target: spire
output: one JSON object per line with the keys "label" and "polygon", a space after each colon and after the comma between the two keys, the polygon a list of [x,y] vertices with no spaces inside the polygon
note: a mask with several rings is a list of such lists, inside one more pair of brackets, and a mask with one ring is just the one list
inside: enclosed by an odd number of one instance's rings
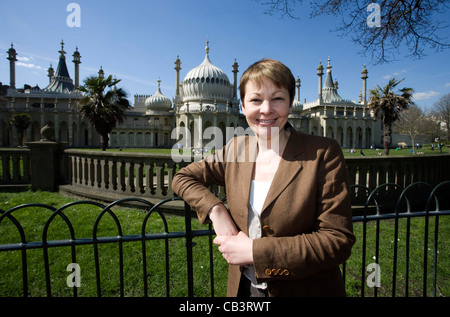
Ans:
{"label": "spire", "polygon": [[158,87],[157,92],[161,93],[160,87],[161,81],[159,77],[158,76],[157,84],[158,82]]}
{"label": "spire", "polygon": [[205,53],[205,58],[203,62],[204,63],[208,63],[212,64],[209,58],[209,49],[210,51],[209,45],[209,41],[207,36],[206,40]]}
{"label": "spire", "polygon": [[328,63],[326,76],[322,94],[324,103],[325,102],[334,102],[343,101],[343,100],[339,95],[337,92],[337,82],[336,85],[333,81],[331,68],[332,69],[330,57],[328,59]]}
{"label": "spire", "polygon": [[61,44],[61,50],[59,51],[60,55],[60,58],[64,58],[65,60],[65,56],[66,52],[64,50],[64,44],[63,39],[60,44]]}
{"label": "spire", "polygon": [[324,88],[334,88],[333,79],[332,81],[331,67],[332,69],[330,57],[328,57],[327,73],[326,76]]}
{"label": "spire", "polygon": [[52,77],[50,83],[44,90],[50,92],[62,93],[71,92],[74,90],[74,87],[72,79],[70,77],[67,67],[65,59],[64,43],[62,39],[61,43],[61,50],[59,51],[60,55],[59,58],[59,62],[55,73]]}

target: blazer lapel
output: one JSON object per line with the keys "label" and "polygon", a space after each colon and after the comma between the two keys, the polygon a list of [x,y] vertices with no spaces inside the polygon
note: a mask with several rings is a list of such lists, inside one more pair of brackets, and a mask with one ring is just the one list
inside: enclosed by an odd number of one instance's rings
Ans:
{"label": "blazer lapel", "polygon": [[301,162],[298,158],[298,155],[304,151],[304,146],[299,146],[302,142],[297,142],[298,136],[292,127],[291,130],[291,134],[279,164],[278,168],[272,181],[272,183],[266,198],[263,207],[262,214],[268,206],[279,196],[295,177],[299,173],[302,168]]}

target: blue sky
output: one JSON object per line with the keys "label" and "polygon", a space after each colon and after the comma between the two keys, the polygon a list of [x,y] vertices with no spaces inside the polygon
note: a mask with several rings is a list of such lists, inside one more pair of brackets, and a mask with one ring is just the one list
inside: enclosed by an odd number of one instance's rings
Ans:
{"label": "blue sky", "polygon": [[[373,65],[369,56],[365,57],[359,54],[361,49],[353,43],[350,37],[342,37],[331,31],[339,25],[340,17],[328,16],[310,19],[308,1],[296,9],[297,20],[264,14],[263,0],[152,0],[148,1],[86,0],[71,1],[57,0],[26,1],[22,0],[8,1],[2,0],[0,6],[0,28],[2,32],[0,39],[0,83],[9,84],[9,64],[6,53],[12,42],[20,60],[16,63],[16,86],[22,88],[24,84],[37,85],[43,89],[48,83],[47,70],[51,63],[56,70],[61,40],[64,40],[69,72],[74,77],[72,55],[77,46],[81,55],[80,76],[82,80],[91,75],[96,75],[101,65],[107,75],[112,74],[122,80],[121,85],[128,93],[131,101],[134,94],[153,94],[156,90],[158,77],[161,79],[161,88],[164,95],[172,99],[175,92],[175,78],[174,62],[179,54],[182,63],[181,80],[192,69],[202,63],[205,53],[205,41],[208,36],[212,63],[223,70],[232,82],[232,65],[235,58],[239,64],[238,78],[250,64],[264,57],[279,59],[290,67],[295,77],[299,76],[302,82],[301,91],[301,100],[312,101],[317,98],[317,67],[320,61],[325,65],[330,56],[334,79],[339,81],[339,94],[345,99],[357,100],[362,87],[361,72],[365,64],[369,72],[368,90],[377,85],[385,86],[390,77],[406,78],[401,85],[415,89],[415,103],[424,108],[429,108],[441,97],[450,92],[450,50],[441,52],[429,51],[427,56],[420,60],[405,57],[407,53],[398,56],[398,61],[380,65]],[[77,3],[81,10],[81,27],[69,27],[65,21],[71,13],[65,9],[72,2]]]}

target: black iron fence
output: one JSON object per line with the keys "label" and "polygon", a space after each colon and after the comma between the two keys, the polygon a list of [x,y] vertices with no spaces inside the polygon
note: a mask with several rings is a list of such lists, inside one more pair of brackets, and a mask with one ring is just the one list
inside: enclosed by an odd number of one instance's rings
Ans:
{"label": "black iron fence", "polygon": [[[163,200],[154,205],[143,199],[133,197],[119,200],[107,205],[91,201],[76,201],[58,208],[37,203],[28,203],[0,212],[0,269],[13,253],[19,254],[19,265],[13,269],[21,272],[19,280],[9,278],[11,272],[0,270],[0,296],[36,296],[29,287],[30,282],[29,271],[36,265],[43,265],[45,278],[45,296],[52,296],[52,287],[56,282],[52,273],[56,259],[49,255],[51,248],[66,248],[71,263],[67,268],[67,286],[71,289],[70,296],[77,297],[82,277],[77,269],[80,247],[92,247],[92,253],[86,255],[92,257],[96,296],[105,296],[103,287],[106,280],[114,279],[118,281],[116,296],[150,296],[149,286],[155,278],[165,281],[159,286],[165,289],[160,296],[172,296],[173,284],[169,264],[173,255],[171,249],[173,240],[184,241],[185,260],[183,265],[184,283],[187,288],[184,293],[174,296],[206,296],[195,292],[194,283],[195,276],[203,275],[208,283],[208,296],[215,296],[216,284],[215,267],[221,265],[226,270],[224,263],[212,242],[214,232],[211,226],[193,230],[192,224],[195,218],[189,206],[184,203],[184,229],[170,232],[165,215],[161,210],[169,202],[183,202],[180,198],[174,197]],[[341,267],[349,296],[443,296],[450,288],[446,268],[449,262],[449,231],[439,229],[442,217],[450,214],[450,180],[433,187],[420,181],[403,188],[399,185],[387,183],[379,186],[373,190],[361,185],[352,186],[355,233],[357,241],[350,259]],[[92,224],[92,236],[81,238],[76,236],[74,226],[65,211],[81,205],[91,205],[102,210]],[[113,209],[131,201],[140,203],[145,212],[140,234],[124,234],[122,224]],[[26,232],[15,214],[26,209],[38,207],[48,210],[51,214],[42,226],[35,229],[42,233],[42,241],[28,241]],[[129,294],[124,286],[129,277],[125,262],[135,260],[123,251],[126,245],[133,242],[141,245],[139,258],[142,292]],[[114,257],[118,276],[102,276],[105,266],[113,264],[101,262],[99,248],[107,243],[117,246]],[[195,237],[206,237],[208,266],[201,272],[194,269]],[[156,260],[164,263],[161,272],[149,272],[149,260],[154,260],[154,253],[148,254],[148,243],[155,240],[162,242],[162,256]],[[67,239],[59,240],[50,239],[49,229],[56,219],[64,224],[70,235]],[[102,236],[99,232],[99,225],[106,214],[110,217],[117,232],[116,236]],[[17,241],[2,243],[2,227],[8,222],[17,233]],[[147,226],[156,214],[161,221],[164,229],[156,233],[148,233]],[[3,293],[12,284],[20,284],[20,295]],[[421,219],[419,226],[412,226],[413,219]],[[42,255],[30,254],[32,250],[42,251]],[[444,225],[448,228],[449,220],[445,216]],[[386,238],[391,241],[386,246]]]}

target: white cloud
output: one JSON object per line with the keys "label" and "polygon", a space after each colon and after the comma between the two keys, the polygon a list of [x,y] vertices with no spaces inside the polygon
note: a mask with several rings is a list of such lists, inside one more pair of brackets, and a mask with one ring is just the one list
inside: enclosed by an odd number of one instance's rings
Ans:
{"label": "white cloud", "polygon": [[413,95],[413,99],[416,100],[426,100],[438,95],[439,95],[439,92],[433,91],[429,91],[427,92],[422,92],[414,93]]}
{"label": "white cloud", "polygon": [[31,61],[31,58],[27,57],[23,57],[17,56],[17,60],[20,61],[28,62]]}
{"label": "white cloud", "polygon": [[446,83],[445,86],[446,87],[450,87],[450,83]]}
{"label": "white cloud", "polygon": [[399,79],[398,77],[402,74],[408,72],[404,69],[398,72],[396,72],[391,75],[386,75],[382,77],[385,79],[391,79],[392,77],[396,77],[397,81]]}
{"label": "white cloud", "polygon": [[19,66],[20,66],[33,69],[37,69],[41,70],[42,68],[41,66],[30,63],[17,62],[16,65]]}

